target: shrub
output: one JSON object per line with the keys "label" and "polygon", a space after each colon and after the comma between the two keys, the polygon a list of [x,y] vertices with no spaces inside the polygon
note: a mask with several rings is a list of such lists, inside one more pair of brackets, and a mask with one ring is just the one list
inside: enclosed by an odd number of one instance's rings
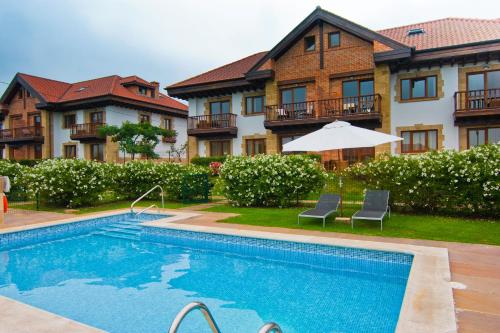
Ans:
{"label": "shrub", "polygon": [[361,178],[369,188],[387,189],[391,191],[391,201],[404,206],[417,210],[449,212],[470,212],[488,214],[499,214],[500,196],[500,145],[488,145],[474,148],[463,152],[449,151],[433,152],[419,155],[381,156],[366,164],[359,164],[344,171],[346,175]]}
{"label": "shrub", "polygon": [[220,175],[223,182],[223,193],[232,204],[240,206],[289,206],[299,198],[306,196],[309,192],[319,189],[324,185],[325,175],[324,171],[320,164],[309,158],[302,155],[258,155],[254,157],[228,157],[225,163],[221,166]]}
{"label": "shrub", "polygon": [[38,164],[44,160],[40,159],[23,159],[25,160],[20,160],[16,162],[23,166],[33,167],[37,165]]}
{"label": "shrub", "polygon": [[5,160],[0,160],[0,176],[8,176],[11,184],[11,188],[9,193],[7,195],[10,201],[21,201],[29,199],[29,194],[27,191],[27,184],[28,184],[26,176],[29,171],[29,168],[18,163]]}
{"label": "shrub", "polygon": [[[117,194],[121,197],[129,199],[135,199],[156,185],[161,185],[167,198],[172,199],[180,199],[182,191],[182,180],[185,174],[207,173],[206,168],[202,168],[198,166],[188,166],[181,164],[168,162],[156,163],[149,161],[130,161],[121,165],[117,165],[116,173],[113,178],[114,188]],[[159,198],[159,192],[154,191],[148,198]]]}
{"label": "shrub", "polygon": [[225,156],[219,156],[217,157],[196,157],[192,158],[190,163],[199,166],[207,167],[213,162],[217,162],[224,163],[227,157]]}
{"label": "shrub", "polygon": [[77,207],[91,204],[100,199],[102,194],[109,186],[111,179],[108,177],[113,174],[114,165],[101,163],[92,161],[73,159],[54,159],[41,162],[30,170],[26,175],[29,179],[29,190],[33,193],[40,193],[41,198],[51,204],[69,207]]}

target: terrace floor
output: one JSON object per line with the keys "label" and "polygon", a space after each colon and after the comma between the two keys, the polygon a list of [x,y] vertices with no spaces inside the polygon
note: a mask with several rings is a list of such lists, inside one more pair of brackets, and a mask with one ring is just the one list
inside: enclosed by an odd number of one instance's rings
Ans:
{"label": "terrace floor", "polygon": [[[226,213],[203,212],[198,210],[207,206],[183,208],[183,212],[195,212],[201,215],[182,222],[188,224],[229,228],[244,230],[266,231],[284,233],[361,240],[376,241],[390,243],[400,243],[436,247],[448,248],[452,281],[465,285],[466,289],[454,289],[453,293],[456,309],[459,332],[500,332],[500,260],[500,246],[496,246],[410,239],[368,236],[307,230],[256,226],[226,223],[218,223],[217,221],[235,215]],[[26,212],[19,211],[8,215],[4,224],[0,225],[0,229],[57,220],[71,217],[74,215],[55,213],[30,211]]]}

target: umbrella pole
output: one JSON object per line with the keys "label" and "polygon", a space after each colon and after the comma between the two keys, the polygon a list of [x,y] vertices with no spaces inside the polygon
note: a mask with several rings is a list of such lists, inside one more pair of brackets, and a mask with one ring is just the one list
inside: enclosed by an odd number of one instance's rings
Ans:
{"label": "umbrella pole", "polygon": [[339,177],[339,181],[340,195],[340,215],[343,216],[343,190],[342,177]]}

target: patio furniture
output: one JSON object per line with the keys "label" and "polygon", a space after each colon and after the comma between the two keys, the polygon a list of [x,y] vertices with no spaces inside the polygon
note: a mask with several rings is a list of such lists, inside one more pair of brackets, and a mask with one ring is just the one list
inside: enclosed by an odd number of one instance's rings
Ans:
{"label": "patio furniture", "polygon": [[300,217],[304,217],[317,218],[323,219],[323,227],[325,227],[326,218],[330,215],[337,212],[339,206],[340,200],[340,196],[336,194],[322,194],[319,199],[314,209],[310,209],[303,212],[299,214],[297,220],[297,224],[300,224]]}
{"label": "patio furniture", "polygon": [[390,218],[390,208],[388,203],[389,199],[389,191],[385,190],[368,190],[365,194],[362,209],[356,212],[351,218],[351,227],[353,228],[355,219],[371,220],[380,221],[381,229],[383,231],[383,219],[387,213]]}

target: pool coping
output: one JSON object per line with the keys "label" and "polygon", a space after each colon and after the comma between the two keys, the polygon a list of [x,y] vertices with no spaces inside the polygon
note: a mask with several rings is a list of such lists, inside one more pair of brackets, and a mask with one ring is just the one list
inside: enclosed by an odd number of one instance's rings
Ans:
{"label": "pool coping", "polygon": [[[319,244],[325,245],[395,252],[411,254],[414,256],[397,325],[396,332],[423,332],[427,333],[438,332],[457,332],[454,303],[451,283],[451,276],[447,248],[442,248],[396,243],[380,242],[316,236],[311,236],[262,231],[258,231],[177,223],[203,215],[203,213],[165,209],[161,209],[160,213],[171,215],[169,217],[152,221],[143,222],[142,225],[149,227],[174,229],[198,232],[213,233],[236,236]],[[8,228],[0,230],[0,234],[40,228],[68,223],[72,223],[93,218],[107,216],[129,212],[129,209],[119,209],[98,213],[93,213],[62,220]],[[97,332],[95,328],[82,324],[83,332],[87,328],[89,332]],[[11,327],[7,332],[26,332],[18,327]],[[0,318],[3,322],[4,313],[0,313]],[[3,301],[0,297],[0,308]],[[70,319],[74,324],[79,323]],[[45,322],[50,326],[49,322]]]}

